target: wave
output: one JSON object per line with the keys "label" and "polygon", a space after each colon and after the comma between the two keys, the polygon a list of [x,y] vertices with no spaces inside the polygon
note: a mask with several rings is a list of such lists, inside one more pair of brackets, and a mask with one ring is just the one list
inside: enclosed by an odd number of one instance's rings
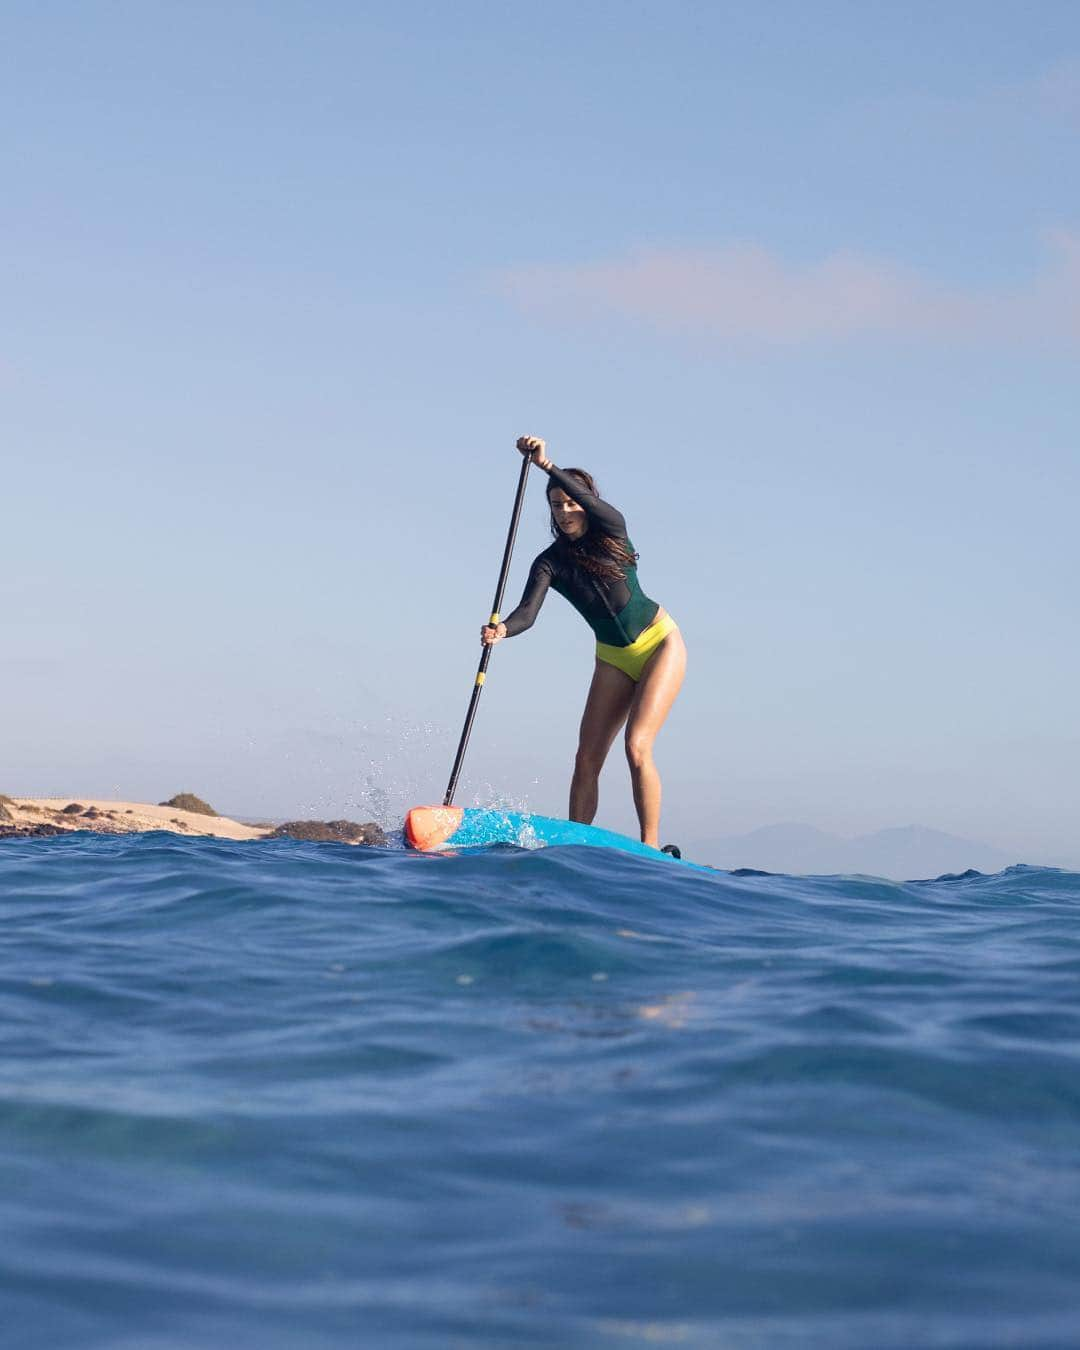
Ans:
{"label": "wave", "polygon": [[151,835],[4,841],[0,855],[0,1125],[0,1312],[26,1345],[450,1345],[1068,1344],[1080,1307],[1075,1215],[1079,1197],[1080,875],[1038,867],[910,882],[700,872],[596,849],[499,850],[452,857],[286,841],[245,843]]}

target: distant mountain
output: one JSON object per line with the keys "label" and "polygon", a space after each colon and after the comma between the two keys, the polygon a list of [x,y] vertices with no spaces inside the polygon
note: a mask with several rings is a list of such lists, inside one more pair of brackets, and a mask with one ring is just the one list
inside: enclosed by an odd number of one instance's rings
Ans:
{"label": "distant mountain", "polygon": [[803,824],[785,823],[762,827],[746,834],[684,842],[684,856],[729,869],[747,867],[767,871],[800,874],[869,874],[898,880],[935,877],[950,872],[956,873],[971,869],[991,873],[1021,861],[1042,862],[1038,859],[1020,859],[995,848],[923,826],[890,828],[848,839]]}
{"label": "distant mountain", "polygon": [[970,868],[987,873],[995,872],[1024,860],[988,845],[968,840],[926,827],[913,825],[885,829],[849,841],[848,848],[857,865],[854,870],[901,879],[938,876],[950,872],[961,872]]}

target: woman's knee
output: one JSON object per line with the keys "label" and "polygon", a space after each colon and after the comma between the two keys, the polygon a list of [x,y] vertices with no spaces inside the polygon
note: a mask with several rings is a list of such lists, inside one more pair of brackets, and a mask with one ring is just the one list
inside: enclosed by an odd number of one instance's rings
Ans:
{"label": "woman's knee", "polygon": [[574,770],[576,776],[589,777],[598,777],[603,767],[605,757],[590,747],[579,746],[576,752]]}
{"label": "woman's knee", "polygon": [[627,732],[625,739],[626,756],[632,768],[640,768],[651,762],[654,739],[653,735],[633,730]]}

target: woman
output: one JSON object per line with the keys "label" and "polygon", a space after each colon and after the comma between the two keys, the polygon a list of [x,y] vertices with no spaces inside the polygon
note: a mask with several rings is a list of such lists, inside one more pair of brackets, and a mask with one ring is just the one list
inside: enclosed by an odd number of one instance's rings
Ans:
{"label": "woman", "polygon": [[555,542],[534,560],[520,605],[503,621],[481,629],[482,644],[489,645],[527,630],[533,623],[550,586],[568,599],[587,621],[597,637],[595,668],[582,720],[570,794],[569,819],[589,825],[597,811],[599,775],[617,732],[626,723],[625,742],[642,842],[657,848],[662,786],[652,757],[653,743],[683,682],[687,649],[671,616],[642,592],[637,580],[636,557],[621,512],[599,498],[593,478],[582,469],[559,470],[546,456],[545,441],[535,437],[521,437],[516,448],[549,476],[547,493]]}

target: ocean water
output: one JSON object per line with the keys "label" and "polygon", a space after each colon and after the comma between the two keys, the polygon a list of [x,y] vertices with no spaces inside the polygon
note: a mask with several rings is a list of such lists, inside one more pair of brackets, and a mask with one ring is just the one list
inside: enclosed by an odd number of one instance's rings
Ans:
{"label": "ocean water", "polygon": [[916,883],[715,874],[592,849],[500,850],[449,858],[327,845],[77,835],[0,842],[0,1345],[15,1348],[370,1347],[1027,1347],[1080,1345],[1080,876],[1041,868]]}

